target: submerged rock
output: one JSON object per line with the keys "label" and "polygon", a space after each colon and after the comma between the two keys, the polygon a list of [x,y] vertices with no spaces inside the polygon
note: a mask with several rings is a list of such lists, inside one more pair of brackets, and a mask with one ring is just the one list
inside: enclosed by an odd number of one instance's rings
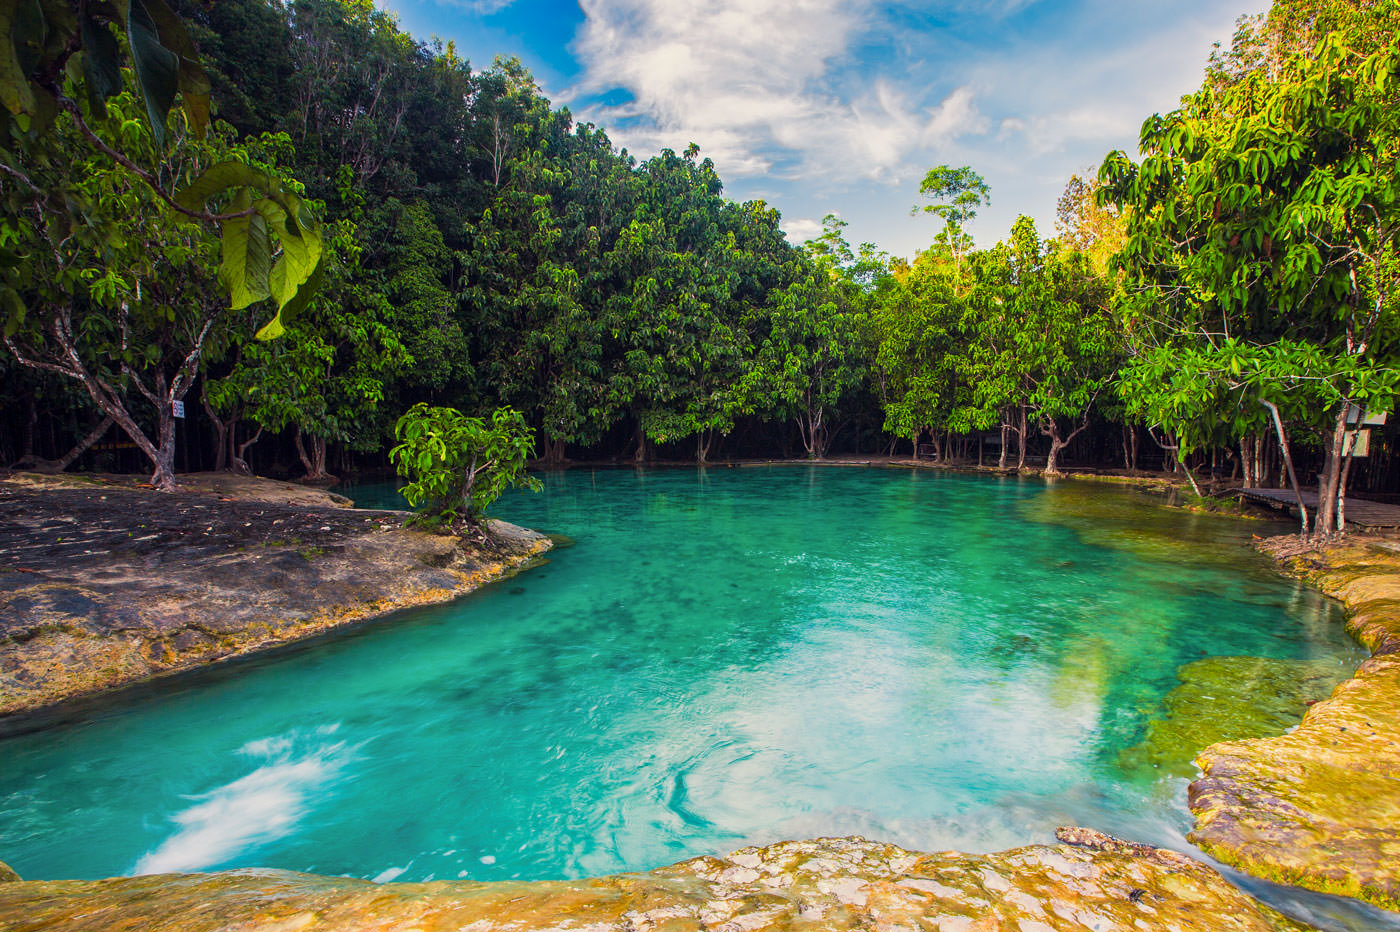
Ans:
{"label": "submerged rock", "polygon": [[1351,672],[1331,660],[1299,660],[1253,657],[1210,657],[1184,665],[1177,671],[1181,684],[1164,698],[1165,717],[1150,721],[1143,742],[1120,753],[1119,764],[1128,774],[1193,777],[1198,773],[1193,759],[1207,746],[1223,741],[1274,736],[1298,724],[1309,706],[1327,697]]}
{"label": "submerged rock", "polygon": [[1314,705],[1294,732],[1282,736],[1212,745],[1197,757],[1204,776],[1190,786],[1189,802],[1198,822],[1190,840],[1222,862],[1258,876],[1319,891],[1354,896],[1388,909],[1400,909],[1400,554],[1385,544],[1364,543],[1294,560],[1289,567],[1345,602],[1351,613],[1347,627],[1374,655],[1326,701]]}
{"label": "submerged rock", "polygon": [[460,539],[407,528],[404,513],[348,509],[319,491],[273,489],[275,499],[226,498],[236,491],[157,493],[119,486],[51,487],[0,481],[0,725],[6,716],[268,648],[408,607],[446,601],[512,571],[551,547],[548,537],[494,521],[495,548],[474,547]]}
{"label": "submerged rock", "polygon": [[1074,844],[1020,848],[998,854],[920,853],[856,838],[788,842],[737,851],[725,858],[702,857],[650,872],[562,882],[448,882],[378,885],[368,881],[263,870],[243,870],[201,875],[162,875],[94,881],[24,882],[0,886],[0,928],[84,932],[125,928],[154,932],[213,932],[217,930],[415,930],[419,932],[572,929],[594,932],[648,932],[877,929],[940,932],[1041,932],[1132,929],[1142,932],[1290,932],[1304,928],[1246,897],[1206,866],[1174,852],[1119,841],[1086,829],[1061,830]]}

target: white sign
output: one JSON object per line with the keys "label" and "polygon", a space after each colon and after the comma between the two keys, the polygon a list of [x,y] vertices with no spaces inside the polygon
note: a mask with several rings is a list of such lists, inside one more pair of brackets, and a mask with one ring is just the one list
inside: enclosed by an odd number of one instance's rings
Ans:
{"label": "white sign", "polygon": [[185,407],[183,401],[177,401],[172,401],[172,416],[177,419],[181,419],[185,418]]}
{"label": "white sign", "polygon": [[1346,431],[1344,435],[1344,455],[1354,457],[1368,457],[1371,430],[1358,430],[1356,431]]}

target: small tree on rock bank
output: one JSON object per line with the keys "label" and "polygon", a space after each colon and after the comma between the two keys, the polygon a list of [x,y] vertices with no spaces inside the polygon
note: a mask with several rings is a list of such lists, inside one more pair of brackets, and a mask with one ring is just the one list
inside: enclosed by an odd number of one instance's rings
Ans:
{"label": "small tree on rock bank", "polygon": [[399,443],[390,452],[390,457],[408,483],[401,491],[427,524],[463,523],[478,524],[484,510],[508,488],[517,487],[540,490],[540,481],[526,474],[525,463],[533,448],[533,433],[520,413],[509,407],[497,409],[489,420],[467,416],[455,409],[416,404],[396,423],[395,434]]}

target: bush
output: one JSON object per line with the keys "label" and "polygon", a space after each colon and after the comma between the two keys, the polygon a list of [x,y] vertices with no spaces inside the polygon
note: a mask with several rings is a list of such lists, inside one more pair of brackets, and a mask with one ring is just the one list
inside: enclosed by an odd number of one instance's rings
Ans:
{"label": "bush", "polygon": [[509,487],[541,488],[539,481],[527,475],[524,466],[533,446],[533,433],[520,413],[509,407],[497,409],[487,423],[483,418],[466,416],[451,407],[433,407],[419,402],[401,417],[394,428],[398,444],[390,452],[390,459],[408,482],[402,491],[412,507],[427,521],[435,524],[461,520],[476,523],[486,508]]}

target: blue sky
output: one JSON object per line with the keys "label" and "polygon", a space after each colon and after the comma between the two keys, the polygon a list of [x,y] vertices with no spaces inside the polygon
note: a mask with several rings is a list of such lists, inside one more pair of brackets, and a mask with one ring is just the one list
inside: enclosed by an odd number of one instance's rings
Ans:
{"label": "blue sky", "polygon": [[781,210],[789,238],[799,242],[817,233],[822,216],[834,212],[849,222],[848,237],[907,257],[933,240],[935,219],[910,216],[922,175],[935,164],[972,165],[991,185],[992,201],[970,228],[983,247],[1005,236],[1018,213],[1033,216],[1045,236],[1053,233],[1055,203],[1071,173],[1092,170],[1114,148],[1135,152],[1138,129],[1146,116],[1172,109],[1181,95],[1197,87],[1213,41],[1229,42],[1237,16],[1262,8],[1199,0],[940,0],[920,3],[841,0],[376,0],[416,37],[451,39],[476,68],[487,68],[496,55],[519,55],[555,105],[567,105],[577,117],[606,127],[613,141],[643,159],[665,146],[680,150],[693,140],[716,164],[730,198],[762,198]]}

